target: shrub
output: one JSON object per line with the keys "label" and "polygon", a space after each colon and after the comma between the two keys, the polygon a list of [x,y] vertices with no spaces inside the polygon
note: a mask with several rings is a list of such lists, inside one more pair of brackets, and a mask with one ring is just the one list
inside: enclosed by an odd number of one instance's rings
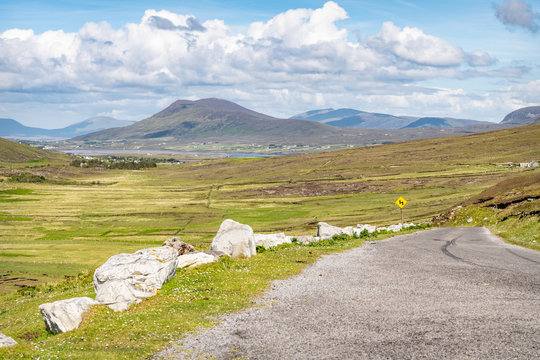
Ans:
{"label": "shrub", "polygon": [[46,181],[46,179],[44,176],[31,174],[32,173],[28,173],[24,172],[26,173],[13,174],[9,175],[8,176],[10,180],[15,182],[30,183],[42,183]]}

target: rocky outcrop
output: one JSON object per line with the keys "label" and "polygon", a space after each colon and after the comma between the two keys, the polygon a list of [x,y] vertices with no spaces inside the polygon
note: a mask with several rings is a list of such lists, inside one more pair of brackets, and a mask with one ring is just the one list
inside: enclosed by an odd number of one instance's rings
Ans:
{"label": "rocky outcrop", "polygon": [[222,251],[233,258],[247,258],[256,254],[256,248],[253,231],[251,227],[237,222],[227,218],[221,225],[211,244],[211,250],[218,251]]}
{"label": "rocky outcrop", "polygon": [[216,261],[216,257],[212,255],[201,252],[197,252],[195,253],[191,253],[179,256],[176,263],[177,269],[188,267],[192,267],[200,265],[207,263],[211,263]]}
{"label": "rocky outcrop", "polygon": [[106,305],[116,311],[121,311],[126,309],[132,304],[140,301],[144,298],[155,295],[165,282],[175,275],[178,255],[176,250],[167,246],[154,248],[142,249],[133,254],[122,254],[114,255],[95,271],[93,279],[96,293],[96,301]]}
{"label": "rocky outcrop", "polygon": [[18,344],[14,339],[0,332],[0,348],[3,347],[8,347],[13,346]]}
{"label": "rocky outcrop", "polygon": [[54,334],[70,331],[77,328],[81,322],[83,313],[87,311],[90,306],[98,304],[96,301],[88,297],[78,297],[65,300],[61,300],[50,303],[46,303],[39,306],[39,310],[41,313],[48,331]]}
{"label": "rocky outcrop", "polygon": [[328,224],[324,222],[319,222],[317,225],[318,231],[317,236],[321,238],[322,239],[330,239],[335,235],[340,235],[344,232],[341,228],[334,226]]}
{"label": "rocky outcrop", "polygon": [[273,247],[286,243],[291,243],[291,237],[286,236],[284,233],[278,233],[274,234],[254,234],[254,237],[256,246],[261,246],[267,249]]}
{"label": "rocky outcrop", "polygon": [[172,238],[167,240],[161,245],[164,246],[169,246],[173,248],[178,251],[178,256],[195,252],[195,248],[191,244],[181,241],[178,237],[174,237]]}

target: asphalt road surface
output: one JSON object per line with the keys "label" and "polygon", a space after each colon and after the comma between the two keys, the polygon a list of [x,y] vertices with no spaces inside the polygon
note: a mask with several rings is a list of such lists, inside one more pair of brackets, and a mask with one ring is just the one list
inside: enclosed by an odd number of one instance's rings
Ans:
{"label": "asphalt road surface", "polygon": [[369,243],[363,247],[325,257],[296,277],[276,282],[257,307],[224,317],[221,325],[189,336],[158,355],[159,358],[190,359],[424,359],[540,359],[540,253],[504,243],[483,228],[441,228]]}

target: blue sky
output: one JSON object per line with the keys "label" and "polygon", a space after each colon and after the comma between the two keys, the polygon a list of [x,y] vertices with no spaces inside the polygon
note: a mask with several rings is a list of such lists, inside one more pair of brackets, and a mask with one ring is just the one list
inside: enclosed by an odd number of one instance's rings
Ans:
{"label": "blue sky", "polygon": [[499,122],[506,113],[521,107],[540,104],[540,0],[413,1],[409,0],[351,1],[186,1],[8,1],[0,0],[0,117],[12,118],[30,126],[57,128],[95,116],[112,116],[119,119],[140,120],[160,110],[176,99],[187,98],[221,97],[255,110],[279,117],[288,117],[311,109],[346,107],[398,115],[447,116]]}

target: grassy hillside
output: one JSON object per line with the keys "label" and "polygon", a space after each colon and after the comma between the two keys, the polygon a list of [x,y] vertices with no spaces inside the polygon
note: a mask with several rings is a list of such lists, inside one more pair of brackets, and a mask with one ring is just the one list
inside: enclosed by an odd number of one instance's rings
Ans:
{"label": "grassy hillside", "polygon": [[68,162],[69,156],[64,154],[51,152],[42,150],[23,144],[0,138],[0,166],[37,164],[62,164]]}
{"label": "grassy hillside", "polygon": [[[0,181],[0,291],[7,293],[0,296],[0,330],[25,344],[10,350],[0,350],[0,358],[21,355],[30,358],[59,351],[63,357],[90,358],[142,358],[199,325],[211,323],[211,316],[249,306],[251,297],[265,289],[271,279],[282,278],[296,272],[319,255],[339,248],[292,248],[282,252],[265,252],[254,259],[209,265],[193,271],[180,271],[159,295],[120,314],[99,308],[88,317],[80,330],[57,336],[48,335],[36,307],[41,303],[74,296],[92,295],[91,273],[111,255],[160,244],[169,237],[178,236],[201,249],[207,249],[221,222],[227,218],[251,225],[256,233],[285,232],[289,235],[314,234],[318,220],[341,226],[363,223],[386,225],[400,221],[400,212],[394,202],[400,195],[408,201],[404,211],[406,221],[428,220],[504,181],[519,176],[536,176],[530,181],[525,179],[523,184],[535,184],[538,170],[522,169],[508,164],[540,159],[540,124],[488,133],[307,155],[258,159],[227,159],[185,164],[160,164],[157,168],[131,171],[48,166],[23,170],[49,179],[54,176],[57,181],[41,183],[24,183],[11,180]],[[355,241],[346,246],[360,245]]]}
{"label": "grassy hillside", "polygon": [[436,217],[435,224],[442,226],[485,226],[508,241],[515,244],[540,251],[540,171],[530,171],[525,175],[504,180],[463,202],[458,206],[448,210]]}

